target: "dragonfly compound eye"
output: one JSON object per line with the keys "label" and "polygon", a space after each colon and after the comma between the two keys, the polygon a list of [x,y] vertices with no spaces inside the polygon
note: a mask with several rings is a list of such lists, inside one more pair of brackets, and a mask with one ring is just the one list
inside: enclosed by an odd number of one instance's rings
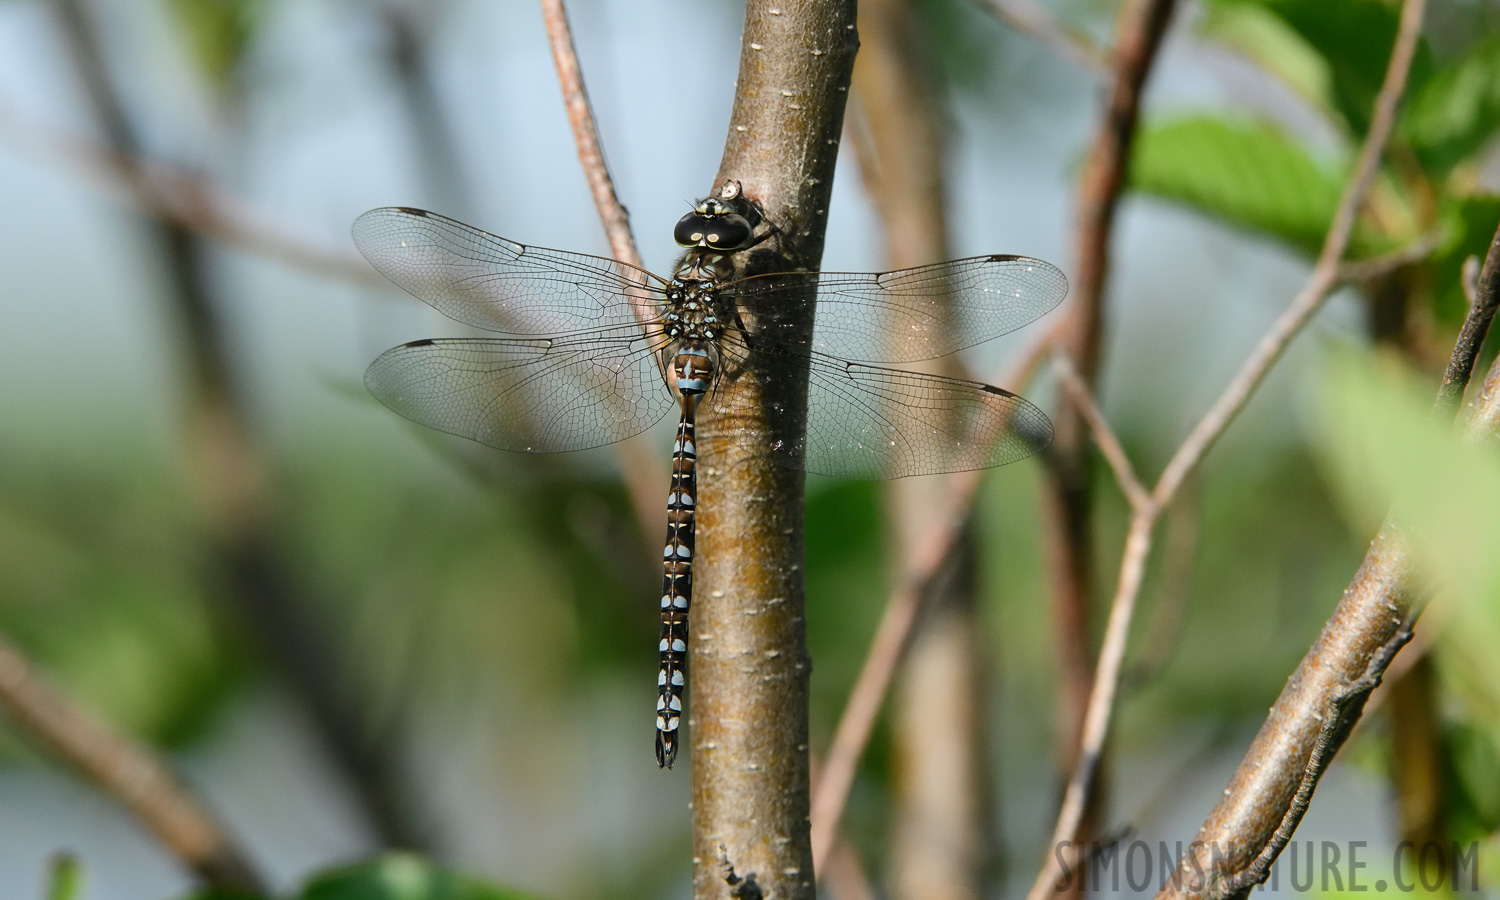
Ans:
{"label": "dragonfly compound eye", "polygon": [[745,218],[736,214],[722,213],[715,215],[704,215],[696,211],[686,215],[677,223],[674,233],[674,239],[682,247],[705,247],[718,250],[732,251],[741,249],[751,241],[752,228]]}

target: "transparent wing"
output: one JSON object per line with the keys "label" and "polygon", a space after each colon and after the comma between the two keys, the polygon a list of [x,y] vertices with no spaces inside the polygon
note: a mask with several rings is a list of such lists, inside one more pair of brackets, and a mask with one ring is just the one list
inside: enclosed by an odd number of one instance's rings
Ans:
{"label": "transparent wing", "polygon": [[518,244],[431,212],[411,208],[389,207],[370,210],[357,218],[351,230],[357,247],[378,271],[400,287],[457,321],[490,331],[520,335],[555,334],[634,323],[633,303],[659,304],[659,278],[643,270],[612,259]]}
{"label": "transparent wing", "polygon": [[[808,356],[761,346],[756,349],[768,371],[792,371],[806,365],[810,369],[807,435],[801,443],[788,442],[759,431],[753,400],[743,382],[724,378],[709,399],[713,411],[742,447],[774,461],[812,473],[855,480],[875,480],[980,469],[1008,464],[1040,452],[1052,441],[1052,425],[1043,412],[1019,396],[985,384],[837,360],[815,353]],[[736,346],[734,355],[743,357],[745,350]]]}
{"label": "transparent wing", "polygon": [[384,352],[368,369],[364,381],[373,395],[392,410],[412,421],[505,450],[529,452],[573,451],[605,445],[640,433],[659,419],[675,403],[661,379],[653,348],[634,325],[559,338],[494,338],[415,341]]}
{"label": "transparent wing", "polygon": [[1024,256],[990,255],[883,273],[804,273],[755,276],[731,284],[736,302],[756,320],[760,311],[816,293],[817,313],[811,345],[774,325],[752,327],[756,334],[795,349],[809,349],[846,359],[868,362],[908,362],[945,356],[1020,328],[1055,308],[1067,296],[1067,279],[1059,269],[1044,261]]}

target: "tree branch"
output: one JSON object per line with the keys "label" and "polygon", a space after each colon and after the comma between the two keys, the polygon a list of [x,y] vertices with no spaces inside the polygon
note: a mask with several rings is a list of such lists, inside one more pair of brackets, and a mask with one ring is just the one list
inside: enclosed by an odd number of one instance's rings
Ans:
{"label": "tree branch", "polygon": [[[805,432],[807,372],[787,371],[787,360],[765,360],[753,351],[745,370],[720,375],[740,381],[734,388],[756,398],[754,423],[702,422],[698,430],[699,489],[690,690],[695,897],[722,897],[720,878],[712,863],[724,847],[729,862],[747,879],[752,872],[766,895],[789,900],[810,900],[814,894],[814,870],[809,830],[808,677],[804,605],[802,473],[746,452],[725,433],[725,425],[752,427],[795,446]],[[813,269],[821,259],[831,186],[857,40],[853,0],[787,4],[771,0],[747,2],[737,91],[717,183],[736,180],[778,228],[778,236],[748,254],[741,274]],[[813,308],[808,302],[775,311],[777,326],[811,336]]]}
{"label": "tree branch", "polygon": [[1121,489],[1133,510],[1140,512],[1154,506],[1148,490],[1136,475],[1133,466],[1115,434],[1094,400],[1082,378],[1068,357],[1057,352],[1054,356],[1054,368],[1064,389],[1077,406],[1097,445],[1110,466]]}
{"label": "tree branch", "polygon": [[42,677],[19,649],[0,636],[0,704],[16,724],[41,741],[78,774],[118,800],[140,822],[205,885],[228,891],[264,892],[264,885],[246,856],[210,812],[151,749],[124,736],[90,715]]}
{"label": "tree branch", "polygon": [[[606,163],[594,115],[584,82],[563,0],[542,0],[543,14],[565,104],[578,153],[579,160],[614,257],[640,270],[644,267],[634,239],[627,210],[620,201]],[[642,533],[650,535],[662,525],[662,486],[667,482],[665,459],[643,440],[626,440],[614,446]],[[633,312],[651,339],[659,336],[659,317],[646,289],[632,293]]]}
{"label": "tree branch", "polygon": [[[1300,822],[1316,786],[1331,759],[1359,720],[1369,691],[1378,685],[1397,651],[1411,638],[1412,624],[1419,612],[1419,593],[1414,586],[1415,569],[1405,535],[1397,523],[1389,518],[1375,537],[1363,561],[1323,631],[1288,682],[1220,800],[1195,839],[1206,849],[1180,862],[1175,876],[1157,895],[1158,900],[1205,897],[1214,900],[1244,893],[1264,879]],[[1446,377],[1433,406],[1439,415],[1450,417],[1456,409],[1500,299],[1500,284],[1494,274],[1500,266],[1500,233],[1485,260],[1488,277],[1481,280],[1480,300],[1471,310],[1453,350]],[[1473,441],[1493,440],[1500,431],[1500,366],[1492,366],[1481,395],[1471,409],[1465,427],[1466,436]]]}
{"label": "tree branch", "polygon": [[[597,124],[585,86],[565,6],[562,0],[540,0],[552,53],[581,164],[614,257],[637,268],[644,268],[634,240],[627,211],[619,199],[609,172],[598,135]],[[657,316],[643,295],[636,299],[636,316],[643,322],[653,321]]]}
{"label": "tree branch", "polygon": [[[1040,900],[1055,890],[1063,873],[1057,852],[1073,846],[1096,777],[1099,758],[1108,730],[1126,639],[1158,512],[1171,502],[1180,486],[1263,379],[1293,337],[1301,330],[1336,281],[1339,262],[1348,244],[1358,212],[1363,206],[1389,136],[1417,41],[1425,0],[1405,0],[1399,29],[1382,88],[1377,97],[1371,127],[1333,219],[1320,256],[1307,285],[1253,351],[1239,373],[1173,456],[1151,492],[1152,508],[1133,514],[1099,662],[1095,673],[1078,754],[1046,860],[1029,894],[1029,900]],[[1388,632],[1376,644],[1391,638]],[[1361,673],[1350,674],[1351,682]]]}
{"label": "tree branch", "polygon": [[[1106,312],[1105,295],[1113,228],[1139,117],[1144,88],[1175,9],[1175,0],[1129,0],[1119,11],[1107,101],[1080,173],[1075,204],[1073,292],[1063,344],[1085,387],[1093,389],[1100,369]],[[1043,526],[1051,576],[1049,604],[1055,624],[1060,681],[1055,730],[1061,769],[1074,769],[1094,671],[1091,601],[1094,559],[1091,478],[1085,421],[1068,393],[1062,394],[1054,418],[1056,439],[1046,458],[1048,464],[1043,489]]]}
{"label": "tree branch", "polygon": [[1107,55],[1085,32],[1062,21],[1046,7],[1035,0],[982,0],[979,5],[1002,22],[1049,48],[1061,58],[1075,65],[1102,81],[1110,75],[1111,66]]}

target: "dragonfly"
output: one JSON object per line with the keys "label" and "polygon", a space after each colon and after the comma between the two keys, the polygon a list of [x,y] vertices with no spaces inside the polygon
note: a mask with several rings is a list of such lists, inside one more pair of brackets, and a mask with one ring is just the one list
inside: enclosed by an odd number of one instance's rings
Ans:
{"label": "dragonfly", "polygon": [[[677,408],[663,560],[655,753],[659,767],[671,767],[679,752],[693,569],[698,412],[715,418],[718,432],[753,455],[814,474],[869,480],[973,470],[1009,464],[1037,453],[1052,441],[1052,425],[1040,409],[1016,394],[982,383],[885,367],[942,357],[1024,326],[1056,307],[1067,294],[1067,278],[1048,262],[1024,256],[988,255],[883,273],[792,272],[737,277],[737,257],[777,232],[732,180],[681,218],[673,235],[684,250],[669,279],[614,259],[520,244],[431,212],[402,206],[374,209],[359,216],[352,229],[357,248],[384,277],[449,317],[497,336],[417,340],[386,351],[369,366],[364,382],[380,403],[418,423],[507,451],[546,453],[594,448],[635,436]],[[807,375],[806,436],[791,440],[771,434],[754,407],[771,381]],[[815,301],[812,333],[787,323],[787,308]]]}

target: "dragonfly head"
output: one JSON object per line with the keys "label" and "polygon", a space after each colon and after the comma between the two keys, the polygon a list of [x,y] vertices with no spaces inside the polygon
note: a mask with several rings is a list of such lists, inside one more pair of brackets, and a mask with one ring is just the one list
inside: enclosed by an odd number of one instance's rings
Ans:
{"label": "dragonfly head", "polygon": [[752,241],[753,228],[749,220],[735,211],[732,207],[716,198],[709,198],[698,203],[694,210],[681,218],[675,227],[674,238],[679,245],[685,247],[704,247],[716,250],[732,252],[744,248]]}

